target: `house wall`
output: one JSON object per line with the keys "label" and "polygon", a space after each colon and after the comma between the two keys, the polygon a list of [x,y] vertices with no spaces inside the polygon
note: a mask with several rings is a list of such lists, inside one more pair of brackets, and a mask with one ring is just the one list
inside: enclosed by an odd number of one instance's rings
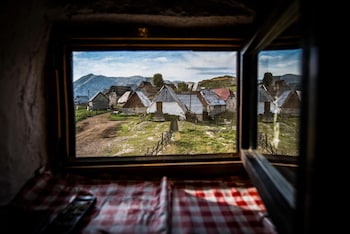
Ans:
{"label": "house wall", "polygon": [[89,102],[88,109],[91,110],[105,110],[109,108],[109,102],[108,98],[102,95],[103,94],[98,94],[93,100]]}
{"label": "house wall", "polygon": [[296,93],[291,92],[287,98],[287,100],[283,104],[281,107],[281,114],[284,115],[299,116],[300,114],[300,101]]}
{"label": "house wall", "polygon": [[45,65],[50,29],[50,24],[48,21],[44,1],[40,0],[36,1],[23,1],[15,0],[1,2],[0,13],[0,23],[2,32],[0,38],[0,100],[1,100],[0,111],[0,206],[11,200],[28,179],[33,176],[35,171],[47,162],[46,132],[45,83]]}
{"label": "house wall", "polygon": [[148,106],[144,106],[142,102],[136,93],[135,92],[125,104],[122,109],[123,111],[123,112],[131,114],[141,114],[146,113],[147,107]]}
{"label": "house wall", "polygon": [[220,105],[212,106],[214,105],[210,106],[210,105],[208,106],[209,114],[212,117],[214,117],[219,114],[223,112],[225,112],[226,108],[226,106],[224,105]]}
{"label": "house wall", "polygon": [[108,94],[109,102],[109,106],[110,108],[114,108],[117,107],[117,94],[114,92],[112,92]]}
{"label": "house wall", "polygon": [[226,102],[226,110],[233,112],[234,112],[238,111],[236,109],[236,97],[229,97]]}
{"label": "house wall", "polygon": [[122,108],[122,112],[129,114],[141,114],[146,113],[147,107],[132,107],[130,108]]}
{"label": "house wall", "polygon": [[[265,110],[264,109],[265,103],[263,102],[258,102],[258,114],[264,114]],[[271,103],[270,104],[270,112],[275,113],[279,113],[279,111],[275,104]]]}
{"label": "house wall", "polygon": [[[185,120],[186,118],[185,114],[181,107],[175,102],[163,102],[163,114],[166,114],[175,115],[179,116],[181,120]],[[155,113],[157,109],[156,107],[156,103],[152,103],[147,110],[147,113]]]}

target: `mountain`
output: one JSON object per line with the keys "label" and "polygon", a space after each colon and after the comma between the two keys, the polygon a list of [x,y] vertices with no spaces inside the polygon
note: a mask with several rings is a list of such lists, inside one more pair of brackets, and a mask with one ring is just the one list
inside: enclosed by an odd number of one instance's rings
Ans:
{"label": "mountain", "polygon": [[[301,75],[291,74],[285,74],[283,75],[273,76],[273,78],[275,81],[279,80],[283,80],[288,84],[290,88],[297,90],[300,90],[301,88],[301,79],[302,79]],[[263,78],[262,78],[258,80],[258,83],[262,83]]]}
{"label": "mountain", "polygon": [[144,77],[140,76],[120,77],[109,77],[101,75],[88,74],[88,75],[83,76],[77,80],[73,82],[74,97],[79,96],[88,96],[89,98],[96,94],[97,92],[102,91],[108,89],[112,86],[129,86],[133,89],[137,87],[142,81],[146,81],[151,82],[152,78]]}
{"label": "mountain", "polygon": [[290,74],[286,74],[281,76],[280,77],[281,80],[285,80],[290,87],[294,89],[300,90],[301,88],[301,75]]}
{"label": "mountain", "polygon": [[[125,77],[109,77],[102,75],[89,74],[84,76],[73,82],[74,98],[78,96],[87,96],[90,98],[96,94],[97,92],[106,90],[113,86],[128,86],[134,90],[141,82],[146,81],[152,83],[152,77],[135,76]],[[198,87],[212,88],[229,87],[236,85],[236,78],[231,76],[222,76],[220,77],[215,77],[211,79],[205,80],[198,82]],[[284,80],[293,88],[298,89],[300,85],[301,79],[300,75],[286,74],[275,78],[279,79]],[[178,83],[176,82],[164,81],[167,83]]]}

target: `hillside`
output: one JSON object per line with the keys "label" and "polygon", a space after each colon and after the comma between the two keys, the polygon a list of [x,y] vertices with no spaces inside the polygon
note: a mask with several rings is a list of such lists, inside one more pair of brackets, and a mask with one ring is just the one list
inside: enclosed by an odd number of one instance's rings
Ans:
{"label": "hillside", "polygon": [[302,79],[301,75],[287,74],[280,76],[281,81],[282,80],[285,80],[290,87],[299,90],[301,89],[301,77]]}
{"label": "hillside", "polygon": [[[108,89],[113,85],[118,86],[129,86],[134,89],[143,81],[152,82],[152,77],[135,76],[125,77],[109,77],[102,75],[89,74],[84,76],[73,82],[74,96],[86,96],[91,97],[97,93],[97,92],[102,91]],[[236,78],[231,76],[224,76],[220,77],[215,77],[211,79],[203,80],[198,83],[198,87],[209,88],[213,88],[230,87],[236,85]],[[166,81],[164,82],[171,83],[175,82]]]}
{"label": "hillside", "polygon": [[227,87],[236,86],[236,78],[231,76],[223,76],[219,77],[215,77],[211,79],[203,80],[198,83],[198,87],[207,88],[220,88]]}
{"label": "hillside", "polygon": [[91,97],[98,92],[103,90],[108,89],[113,85],[118,86],[130,86],[131,88],[135,88],[143,81],[150,81],[153,79],[145,77],[140,76],[120,77],[109,77],[101,75],[88,74],[88,75],[83,76],[77,80],[73,82],[74,96],[86,96]]}

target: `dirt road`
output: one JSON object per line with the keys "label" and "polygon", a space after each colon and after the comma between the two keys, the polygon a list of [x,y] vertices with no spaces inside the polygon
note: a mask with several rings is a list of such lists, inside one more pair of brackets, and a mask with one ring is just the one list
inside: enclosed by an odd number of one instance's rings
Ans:
{"label": "dirt road", "polygon": [[77,123],[76,126],[76,153],[77,157],[82,156],[86,157],[89,156],[98,156],[105,155],[112,152],[112,148],[115,144],[117,140],[116,135],[117,130],[120,125],[120,121],[111,121],[107,118],[111,113],[106,113],[91,117]]}

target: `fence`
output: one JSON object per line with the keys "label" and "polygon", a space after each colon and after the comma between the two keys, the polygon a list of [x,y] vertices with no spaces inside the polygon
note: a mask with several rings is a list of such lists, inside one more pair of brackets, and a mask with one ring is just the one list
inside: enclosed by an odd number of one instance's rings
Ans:
{"label": "fence", "polygon": [[169,144],[171,140],[172,134],[174,131],[178,131],[178,127],[177,120],[173,120],[172,122],[171,120],[170,126],[168,131],[162,133],[161,138],[157,143],[155,147],[154,146],[151,150],[147,150],[146,155],[149,156],[154,156],[158,155],[159,152]]}

